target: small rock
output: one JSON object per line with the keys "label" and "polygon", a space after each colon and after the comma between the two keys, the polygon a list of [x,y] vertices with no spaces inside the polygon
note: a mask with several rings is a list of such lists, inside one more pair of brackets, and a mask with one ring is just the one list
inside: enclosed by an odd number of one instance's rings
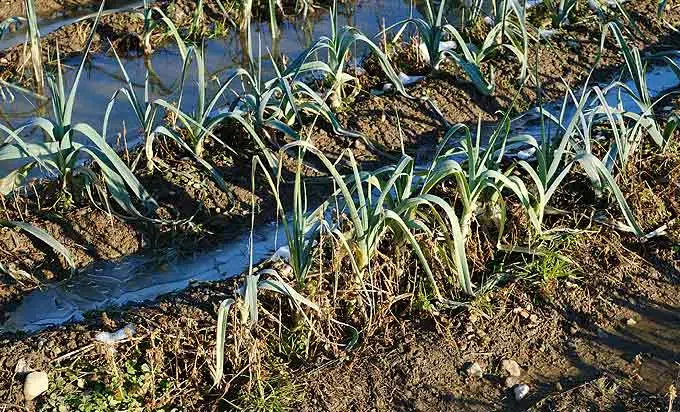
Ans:
{"label": "small rock", "polygon": [[633,318],[629,318],[628,320],[627,318],[626,324],[629,326],[633,326],[637,324],[637,323]]}
{"label": "small rock", "polygon": [[517,385],[519,384],[519,380],[517,377],[513,376],[510,376],[505,379],[505,388],[508,389],[512,388]]}
{"label": "small rock", "polygon": [[483,371],[480,365],[476,362],[473,362],[466,370],[467,376],[481,378],[483,375]]}
{"label": "small rock", "polygon": [[529,392],[529,386],[525,384],[521,384],[516,386],[515,386],[513,390],[516,400],[519,401],[523,399]]}
{"label": "small rock", "polygon": [[522,371],[520,367],[516,361],[510,359],[506,359],[502,361],[502,367],[510,376],[514,377],[518,377],[521,375]]}
{"label": "small rock", "polygon": [[560,382],[556,382],[555,385],[555,391],[561,392],[562,390],[563,392],[563,388]]}
{"label": "small rock", "polygon": [[47,391],[49,385],[48,376],[46,372],[40,371],[35,371],[28,374],[25,379],[23,391],[24,393],[24,397],[26,401],[32,401],[43,393]]}

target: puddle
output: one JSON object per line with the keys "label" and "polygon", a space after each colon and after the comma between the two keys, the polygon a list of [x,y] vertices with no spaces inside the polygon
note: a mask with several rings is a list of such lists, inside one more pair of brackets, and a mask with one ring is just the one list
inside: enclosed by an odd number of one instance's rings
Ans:
{"label": "puddle", "polygon": [[[86,312],[109,307],[117,307],[125,304],[144,302],[165,294],[181,290],[189,286],[192,282],[211,281],[228,278],[240,274],[248,268],[250,258],[248,248],[249,234],[244,234],[214,250],[191,257],[177,260],[170,257],[164,258],[144,256],[132,256],[112,261],[99,261],[81,270],[70,279],[48,285],[42,290],[35,291],[26,296],[19,305],[7,318],[0,331],[16,331],[35,332],[46,327],[81,320]],[[276,249],[276,225],[270,224],[256,229],[253,234],[253,262],[260,262],[273,255]],[[285,242],[285,236],[279,235],[278,243]]]}
{"label": "puddle", "polygon": [[[41,36],[44,36],[57,30],[62,27],[96,16],[100,3],[94,3],[88,6],[85,6],[72,9],[65,8],[65,10],[52,16],[46,17],[38,17],[38,23]],[[5,50],[18,45],[22,44],[26,41],[27,25],[25,22],[18,30],[7,34],[0,39],[0,50]],[[107,0],[105,4],[104,14],[109,14],[138,8],[143,6],[143,1],[139,0]]]}

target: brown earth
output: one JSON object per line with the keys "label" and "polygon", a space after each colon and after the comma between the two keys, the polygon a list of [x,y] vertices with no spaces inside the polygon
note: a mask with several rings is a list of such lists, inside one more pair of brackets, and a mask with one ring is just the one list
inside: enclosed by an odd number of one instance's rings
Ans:
{"label": "brown earth", "polygon": [[[36,0],[33,2],[36,13],[38,17],[51,17],[58,13],[67,13],[71,10],[75,10],[98,2],[90,0]],[[2,2],[2,6],[0,9],[0,21],[13,17],[19,16],[24,17],[26,14],[24,8],[24,0],[6,0]]]}
{"label": "brown earth", "polygon": [[[261,328],[238,336],[259,346],[235,347],[227,366],[230,379],[246,366],[249,373],[260,373],[261,391],[273,402],[304,410],[560,410],[668,410],[667,387],[677,381],[680,260],[677,227],[671,227],[670,235],[644,243],[577,219],[554,220],[555,227],[580,227],[588,232],[564,236],[547,246],[574,261],[566,278],[544,280],[541,276],[558,264],[551,260],[496,253],[476,265],[489,271],[493,263],[513,274],[502,288],[480,295],[465,311],[432,310],[412,290],[409,296],[393,295],[382,316],[368,327],[344,313],[337,318],[363,330],[362,345],[347,354],[334,346],[350,338],[329,325],[329,335],[338,341],[310,342],[285,319],[286,345],[276,330],[277,311],[288,312],[274,298],[263,303],[269,314]],[[212,390],[208,366],[212,364],[217,304],[231,292],[233,282],[199,286],[153,304],[93,317],[83,324],[51,329],[29,337],[7,335],[0,350],[0,407],[22,409],[21,373],[13,373],[20,358],[50,373],[54,386],[36,405],[49,410],[65,400],[75,403],[101,396],[143,404],[150,409],[170,404],[188,410],[228,409],[233,401],[251,410],[258,397],[248,378],[236,377],[231,387]],[[250,198],[249,158],[212,158],[233,189],[227,196],[169,144],[159,151],[159,169],[152,175],[140,172],[140,178],[161,204],[161,216],[186,222],[153,228],[112,219],[92,206],[53,207],[56,197],[40,189],[41,206],[30,193],[7,202],[2,214],[38,225],[62,241],[75,256],[79,267],[91,262],[160,247],[210,247],[229,228],[247,224]],[[650,229],[678,217],[680,193],[680,157],[677,147],[665,154],[645,149],[620,181],[639,219]],[[424,114],[421,106],[399,97],[370,97],[363,95],[342,118],[344,123],[394,152],[400,141],[394,113],[398,112],[408,146],[434,140],[445,128],[438,119]],[[497,109],[508,108],[507,98],[478,96],[453,69],[414,87],[414,94],[426,93],[437,102],[449,122],[493,121]],[[0,230],[0,263],[53,280],[68,273],[55,254],[15,230]],[[546,73],[563,73],[572,87],[584,79],[592,53],[563,54],[571,31],[543,50]],[[500,360],[514,358],[524,370],[521,380],[531,388],[528,398],[517,404],[505,386]],[[137,325],[138,336],[113,350],[91,341],[95,331],[120,327],[131,321]],[[364,162],[380,158],[363,145],[320,132],[312,138],[325,152],[337,154],[342,147],[352,147]],[[388,249],[376,263],[376,273],[415,270],[411,257]],[[0,311],[36,285],[5,278],[0,285]],[[497,74],[498,96],[513,96],[517,71]],[[466,361],[484,364],[484,379],[465,377]],[[604,57],[601,76],[606,77],[620,61],[613,50]],[[652,23],[650,33],[657,31],[654,44],[677,44],[677,37],[661,35]],[[559,97],[562,92],[555,82],[543,91],[549,99]],[[307,341],[313,356],[306,357],[294,344]],[[260,204],[270,204],[264,184],[259,183]],[[649,14],[652,1],[634,5]],[[272,217],[271,208],[263,207],[262,220]],[[585,63],[581,68],[572,64],[576,55]],[[678,21],[676,7],[669,17]],[[531,91],[522,91],[532,101]]]}
{"label": "brown earth", "polygon": [[[552,411],[657,411],[678,410],[667,394],[680,384],[680,316],[680,244],[671,240],[680,234],[673,226],[668,235],[643,242],[587,221],[555,217],[547,223],[559,231],[542,245],[549,253],[543,256],[495,253],[475,279],[505,273],[501,286],[480,294],[463,309],[451,310],[430,306],[417,287],[408,285],[418,269],[409,253],[385,241],[372,265],[374,279],[385,288],[377,313],[367,322],[344,306],[353,292],[348,289],[351,272],[334,272],[332,252],[326,255],[323,273],[311,273],[307,295],[324,307],[324,313],[359,330],[359,345],[348,351],[342,348],[353,335],[325,317],[309,312],[315,324],[313,332],[291,317],[289,305],[270,294],[260,296],[261,322],[251,331],[230,324],[227,337],[226,378],[230,385],[214,388],[209,370],[213,364],[217,306],[233,291],[234,281],[204,284],[144,306],[92,314],[84,323],[54,328],[29,336],[5,335],[0,342],[0,406],[10,410],[23,410],[22,373],[14,370],[20,363],[50,373],[51,390],[28,408],[55,410],[61,405],[74,410],[99,404],[96,410],[178,408],[185,410],[222,410],[240,407],[246,410],[356,411],[517,410]],[[131,338],[112,347],[92,340],[98,331],[112,331],[132,323],[138,332]],[[507,358],[518,362],[522,375],[510,383],[501,363]],[[669,209],[680,194],[680,187],[655,197],[658,203]],[[507,384],[528,384],[531,391],[518,403]],[[675,146],[663,159],[676,172],[680,166],[680,153]],[[482,366],[483,377],[471,377],[465,372],[472,361]],[[642,166],[658,160],[658,154],[645,152],[638,161]],[[334,277],[340,275],[340,300],[332,300]],[[514,223],[511,236],[520,236],[523,229]],[[639,183],[653,185],[655,179],[641,176]],[[279,263],[273,266],[285,277],[287,272]],[[401,279],[405,285],[392,284],[390,279]],[[438,268],[437,279],[447,275]],[[558,230],[579,227],[579,232]]]}
{"label": "brown earth", "polygon": [[[5,203],[4,217],[10,220],[23,220],[43,228],[67,246],[80,268],[98,258],[109,259],[146,250],[171,246],[186,249],[209,246],[224,240],[225,228],[235,229],[248,222],[250,195],[250,155],[257,152],[250,149],[231,159],[217,151],[208,151],[210,160],[226,178],[231,189],[226,195],[171,144],[166,144],[156,153],[166,164],[152,175],[140,170],[136,173],[161,204],[160,218],[177,220],[184,223],[156,227],[109,218],[106,214],[82,202],[63,208],[57,205],[58,195],[46,183],[39,184],[40,200],[31,193]],[[360,132],[371,142],[396,155],[401,145],[400,123],[406,148],[417,157],[419,149],[435,141],[446,129],[444,123],[421,103],[398,96],[374,96],[364,92],[338,117],[346,128]],[[451,66],[411,88],[410,93],[417,96],[427,96],[434,101],[450,123],[473,123],[480,117],[484,123],[498,119],[498,111],[509,107],[512,97],[520,93],[518,112],[530,106],[536,97],[531,83],[520,89],[516,79],[520,66],[510,57],[502,55],[495,59],[497,90],[493,96],[482,96]],[[564,84],[557,81],[556,74],[572,87],[584,81],[595,60],[595,51],[599,41],[599,30],[593,22],[576,25],[560,32],[539,51],[539,68],[545,101],[562,98]],[[0,288],[0,308],[15,301],[26,292],[37,286],[35,280],[25,280],[17,270],[26,272],[41,280],[55,280],[69,273],[64,261],[46,247],[15,230],[3,228],[0,232],[0,262],[14,271],[13,280],[5,276]],[[639,46],[654,50],[678,44],[678,36],[652,17],[655,1],[632,4],[632,15],[641,22],[637,42]],[[342,149],[350,147],[367,168],[384,164],[385,158],[360,140],[338,137],[324,130],[312,134],[312,141],[328,155],[338,155]],[[621,61],[616,45],[610,39],[598,70],[593,74],[595,79],[609,79]],[[105,18],[99,32],[114,33],[131,26],[124,15],[114,14]],[[49,36],[47,41],[68,42],[76,52],[82,49],[69,33],[74,29],[86,34],[83,28],[70,26]],[[242,144],[240,134],[227,125],[222,133],[223,139],[234,147],[248,147],[249,143]],[[418,64],[406,46],[394,59],[398,64],[414,67]],[[364,82],[367,89],[384,81],[368,64],[369,76]],[[680,8],[669,7],[665,21],[680,22]],[[90,221],[98,229],[95,234],[84,235],[81,226]],[[186,17],[192,14],[176,2],[172,9]],[[261,182],[256,195],[266,197],[267,186]],[[273,217],[272,208],[265,208],[268,212],[261,217],[262,222]],[[569,47],[575,40],[579,47]]]}

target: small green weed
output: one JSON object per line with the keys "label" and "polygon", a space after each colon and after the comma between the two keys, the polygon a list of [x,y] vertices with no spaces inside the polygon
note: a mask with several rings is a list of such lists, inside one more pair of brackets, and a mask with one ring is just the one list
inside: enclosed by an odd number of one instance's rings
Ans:
{"label": "small green weed", "polygon": [[139,363],[129,359],[116,373],[112,374],[96,368],[90,371],[67,368],[56,371],[51,377],[54,382],[54,388],[44,406],[44,410],[57,412],[68,411],[93,412],[118,410],[135,411],[143,411],[150,407],[155,410],[162,405],[148,399],[162,399],[173,387],[173,383],[166,379],[156,382],[150,366],[146,363]]}

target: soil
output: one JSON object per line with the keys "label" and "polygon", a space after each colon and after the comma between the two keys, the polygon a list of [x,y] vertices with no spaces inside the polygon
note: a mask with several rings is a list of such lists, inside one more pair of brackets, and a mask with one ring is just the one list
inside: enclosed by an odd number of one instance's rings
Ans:
{"label": "soil", "polygon": [[[53,16],[57,14],[66,14],[74,10],[97,3],[96,1],[88,0],[37,0],[33,2],[36,15],[44,18]],[[3,2],[0,12],[0,21],[13,17],[26,15],[24,8],[24,0],[7,0]]]}
{"label": "soil", "polygon": [[[42,228],[66,245],[74,256],[76,267],[81,268],[97,258],[107,259],[167,247],[190,250],[197,247],[209,247],[228,238],[228,234],[248,223],[250,196],[250,155],[257,152],[249,150],[231,158],[208,155],[226,179],[230,188],[226,195],[172,144],[167,144],[157,156],[167,165],[151,175],[139,169],[138,176],[161,204],[159,217],[185,222],[181,224],[155,226],[109,218],[106,214],[82,201],[60,208],[58,196],[48,183],[39,183],[37,192],[42,195],[38,199],[30,192],[5,204],[4,217],[10,220],[23,220]],[[384,164],[386,152],[398,157],[402,144],[417,158],[423,148],[436,141],[446,130],[445,122],[473,124],[478,120],[489,122],[498,120],[500,111],[510,107],[513,96],[518,95],[522,105],[514,110],[519,113],[536,102],[536,94],[530,84],[521,89],[516,80],[520,67],[510,56],[501,55],[495,61],[504,64],[495,64],[497,89],[493,96],[484,96],[477,92],[452,65],[409,89],[413,96],[428,96],[442,112],[444,119],[436,115],[422,102],[394,95],[375,96],[367,91],[384,83],[385,79],[367,64],[368,76],[362,80],[366,90],[338,116],[344,127],[362,133],[375,147],[367,146],[364,140],[336,136],[324,129],[313,130],[311,140],[329,156],[337,156],[344,148],[351,148],[366,169]],[[566,85],[577,86],[588,76],[588,69],[594,65],[600,34],[596,24],[585,22],[562,30],[540,49],[538,59],[544,101],[562,98]],[[35,288],[39,280],[55,280],[67,275],[69,270],[62,258],[38,242],[17,231],[4,228],[0,233],[0,243],[3,247],[0,262],[15,272],[11,279],[4,277],[0,294],[0,309],[12,304],[25,293]],[[654,18],[655,1],[632,4],[631,13],[640,23],[637,43],[648,52],[680,43],[677,33],[668,30]],[[78,52],[82,51],[90,22],[86,21],[63,28],[47,36],[45,50],[56,50],[49,42],[58,42],[62,51]],[[131,33],[141,29],[142,20],[129,21],[131,15],[123,13],[104,16],[98,31],[97,45],[105,38],[115,38],[116,33]],[[621,61],[617,47],[610,39],[592,79],[610,79]],[[173,2],[164,6],[179,24],[191,16],[191,6]],[[419,67],[408,45],[404,45],[392,59],[405,67]],[[227,126],[222,133],[223,140],[239,147],[240,133]],[[680,9],[671,7],[667,10],[666,21],[680,22]],[[82,222],[92,222],[99,230],[93,235],[82,235]],[[260,181],[257,192],[260,201],[270,190]],[[259,221],[271,220],[275,214],[268,208]],[[23,272],[33,275],[33,279],[24,279]]]}
{"label": "soil", "polygon": [[[93,314],[83,323],[50,329],[31,336],[4,335],[0,349],[0,407],[23,410],[21,361],[50,373],[51,390],[30,407],[55,411],[64,404],[76,410],[85,403],[106,405],[99,410],[174,407],[185,410],[218,410],[240,406],[254,411],[265,394],[269,404],[297,410],[669,410],[669,386],[679,384],[680,249],[678,227],[671,225],[667,235],[643,243],[580,218],[555,217],[550,223],[554,228],[579,227],[580,233],[565,232],[545,246],[553,253],[570,258],[567,268],[553,259],[495,252],[481,236],[469,245],[476,269],[485,274],[508,272],[501,287],[482,294],[459,311],[432,307],[416,289],[386,294],[378,314],[369,325],[363,325],[356,309],[328,303],[334,263],[315,276],[317,297],[336,319],[360,330],[361,343],[351,351],[341,349],[352,334],[324,317],[318,320],[322,333],[305,330],[282,301],[268,295],[261,304],[267,316],[255,329],[237,328],[228,336],[227,387],[213,388],[209,370],[213,363],[218,303],[232,294],[236,280],[202,285],[146,305]],[[79,268],[97,259],[108,259],[170,247],[187,250],[209,248],[250,224],[250,145],[240,145],[240,136],[227,126],[222,133],[240,149],[238,156],[214,155],[223,151],[206,150],[209,159],[226,179],[230,190],[224,193],[171,143],[159,143],[155,173],[135,172],[160,204],[159,217],[181,223],[158,225],[115,219],[79,198],[65,205],[49,182],[34,182],[37,189],[6,199],[2,218],[27,221],[49,232],[71,251]],[[422,103],[396,96],[373,96],[363,92],[341,116],[342,123],[389,153],[399,152],[402,143],[397,114],[406,146],[414,155],[425,142],[436,142],[446,129],[443,119],[425,111]],[[497,93],[481,97],[452,66],[410,89],[411,94],[430,96],[450,123],[492,122],[509,106],[513,95],[521,93],[519,112],[537,101],[533,86],[520,89],[516,80],[520,67],[507,56],[499,56],[496,65]],[[638,218],[650,230],[675,219],[680,214],[680,149],[675,145],[664,153],[646,147],[619,180]],[[54,281],[69,275],[64,260],[19,231],[4,228],[0,230],[0,261],[13,274],[0,279],[0,313],[4,312],[41,281]],[[560,98],[565,90],[560,78],[573,87],[583,82],[594,62],[600,32],[590,23],[562,30],[538,55],[544,100]],[[648,51],[680,43],[678,37],[653,18],[655,1],[631,4],[640,31],[638,45]],[[385,162],[383,155],[359,139],[340,138],[325,130],[315,130],[311,141],[331,156],[350,146],[367,169]],[[376,275],[391,279],[402,273],[417,276],[417,265],[409,254],[383,246],[374,264]],[[519,382],[530,386],[528,397],[517,403],[499,363],[506,358],[515,359],[523,369]],[[97,330],[113,331],[132,322],[138,331],[132,339],[112,347],[92,341]],[[608,79],[621,63],[616,46],[610,43],[593,78]],[[274,218],[271,195],[265,182],[257,179],[258,222]],[[68,27],[49,36],[46,44],[69,43],[73,54],[83,49],[74,36],[86,27]],[[111,37],[132,27],[127,16],[115,15],[104,18],[98,33]],[[465,371],[471,361],[483,365],[483,378],[467,377]],[[509,236],[521,244],[526,226],[517,221]],[[17,68],[17,49],[4,55],[5,68]],[[354,292],[346,268],[340,271],[348,297]],[[665,19],[678,25],[680,9],[671,6]],[[574,193],[559,193],[555,203],[572,204]],[[369,69],[368,88],[384,81]],[[591,199],[596,197],[582,188],[576,195]],[[436,277],[446,279],[447,271],[440,267]],[[579,187],[576,177],[567,187]]]}
{"label": "soil", "polygon": [[[289,306],[271,294],[260,296],[261,321],[250,333],[237,327],[229,329],[226,367],[229,386],[214,388],[209,370],[214,363],[214,339],[218,304],[231,295],[239,279],[199,285],[147,305],[91,314],[85,322],[46,330],[30,336],[4,335],[0,349],[0,404],[8,410],[23,410],[22,373],[15,370],[19,364],[50,373],[50,391],[29,407],[54,411],[61,405],[73,410],[99,404],[96,410],[176,407],[186,410],[220,410],[240,407],[250,411],[272,408],[307,411],[457,410],[608,411],[658,411],[677,410],[668,394],[680,384],[680,252],[677,227],[664,236],[644,242],[589,222],[557,217],[549,223],[559,233],[543,245],[553,255],[538,256],[496,253],[486,267],[506,274],[500,286],[479,295],[464,308],[453,310],[429,306],[415,290],[389,290],[372,321],[367,324],[333,303],[326,309],[333,318],[360,330],[360,343],[350,351],[341,349],[353,335],[322,316],[317,319],[321,339],[310,339],[309,330],[295,328],[296,321],[288,315]],[[373,276],[388,280],[396,273],[410,279],[414,269],[413,256],[384,242],[373,264]],[[312,298],[322,304],[335,275],[329,268],[311,275]],[[111,346],[93,340],[98,331],[113,331],[132,323],[137,331],[133,337]],[[501,361],[512,359],[522,368],[519,378],[510,381]],[[662,159],[676,171],[680,168],[680,153],[676,145]],[[655,199],[668,208],[680,195],[680,186]],[[515,399],[511,384],[528,384],[530,393],[521,402]],[[465,370],[475,361],[484,371],[481,377],[470,377]],[[648,166],[659,157],[645,151],[638,164]],[[285,277],[291,275],[281,263],[267,263]],[[340,285],[347,287],[351,273],[340,272]],[[639,184],[652,185],[655,178],[641,178]],[[252,376],[259,376],[259,387],[251,381]],[[577,226],[579,231],[558,231]],[[566,265],[557,255],[570,259]]]}

